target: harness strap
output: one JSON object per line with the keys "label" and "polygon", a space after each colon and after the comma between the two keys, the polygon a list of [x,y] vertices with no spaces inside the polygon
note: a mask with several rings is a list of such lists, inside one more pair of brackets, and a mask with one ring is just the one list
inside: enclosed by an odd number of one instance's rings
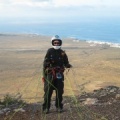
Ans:
{"label": "harness strap", "polygon": [[64,68],[56,67],[48,67],[50,68],[46,68],[45,72],[46,72],[53,75],[53,78],[56,79],[56,74],[57,72],[62,73],[64,72]]}

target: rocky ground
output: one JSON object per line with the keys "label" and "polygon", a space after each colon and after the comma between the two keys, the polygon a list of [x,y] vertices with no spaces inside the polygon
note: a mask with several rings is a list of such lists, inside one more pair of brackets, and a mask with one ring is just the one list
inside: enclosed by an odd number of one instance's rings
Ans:
{"label": "rocky ground", "polygon": [[17,103],[9,106],[7,107],[2,106],[4,105],[0,105],[0,120],[120,120],[120,87],[112,86],[107,86],[109,87],[102,88],[98,90],[95,90],[91,93],[83,93],[82,95],[78,96],[64,97],[64,102],[63,100],[64,106],[64,111],[61,113],[57,113],[55,108],[54,105],[54,100],[52,100],[52,104],[51,106],[50,113],[48,114],[43,114],[41,110],[41,104],[43,103],[25,104],[21,104]]}

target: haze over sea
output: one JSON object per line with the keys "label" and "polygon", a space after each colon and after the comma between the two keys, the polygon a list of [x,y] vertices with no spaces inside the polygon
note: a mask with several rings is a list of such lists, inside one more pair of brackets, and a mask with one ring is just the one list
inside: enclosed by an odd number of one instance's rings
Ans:
{"label": "haze over sea", "polygon": [[111,20],[107,19],[105,20],[101,20],[93,21],[95,20],[89,21],[90,20],[75,22],[60,22],[60,23],[55,22],[51,23],[46,22],[38,23],[12,23],[0,24],[0,34],[4,34],[8,33],[13,34],[13,33],[22,34],[29,34],[44,35],[48,35],[52,36],[57,34],[64,38],[68,37],[73,38],[80,40],[93,41],[103,42],[116,43],[119,45],[120,45],[120,22],[118,19],[114,20]]}

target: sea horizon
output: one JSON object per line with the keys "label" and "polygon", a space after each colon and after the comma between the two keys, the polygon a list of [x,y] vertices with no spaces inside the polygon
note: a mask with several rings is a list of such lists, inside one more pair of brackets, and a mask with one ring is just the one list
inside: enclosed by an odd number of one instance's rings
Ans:
{"label": "sea horizon", "polygon": [[65,23],[67,22],[59,23],[30,23],[26,24],[20,23],[9,23],[0,25],[0,35],[5,34],[28,34],[49,36],[58,35],[62,38],[71,38],[75,40],[82,40],[90,42],[98,43],[103,44],[105,43],[110,44],[114,44],[119,47],[120,47],[120,33],[119,35],[120,27],[120,23],[119,21],[115,22],[109,21],[105,20],[107,21],[93,21],[81,22]]}

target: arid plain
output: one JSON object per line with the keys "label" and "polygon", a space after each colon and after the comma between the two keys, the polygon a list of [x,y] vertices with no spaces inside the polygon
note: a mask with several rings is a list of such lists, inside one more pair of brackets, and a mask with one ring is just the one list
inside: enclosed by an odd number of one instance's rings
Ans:
{"label": "arid plain", "polygon": [[[15,34],[17,35],[7,34],[0,34],[0,98],[2,99],[6,94],[10,94],[15,95],[19,92],[22,96],[22,98],[28,102],[38,102],[42,100],[43,100],[43,84],[41,80],[42,76],[42,65],[44,57],[46,53],[47,49],[51,47],[51,41],[50,43],[51,36],[42,36],[22,34],[23,35]],[[110,85],[120,86],[120,48],[115,48],[109,47],[109,45],[101,44],[95,45],[92,43],[88,43],[85,41],[80,41],[68,38],[64,38],[66,39],[63,39],[63,44],[62,49],[65,50],[66,54],[68,55],[69,61],[72,65],[73,67],[70,69],[66,69],[65,73],[65,83],[64,96],[73,95],[71,96],[78,95],[79,95],[84,92],[90,92],[96,89]]]}

